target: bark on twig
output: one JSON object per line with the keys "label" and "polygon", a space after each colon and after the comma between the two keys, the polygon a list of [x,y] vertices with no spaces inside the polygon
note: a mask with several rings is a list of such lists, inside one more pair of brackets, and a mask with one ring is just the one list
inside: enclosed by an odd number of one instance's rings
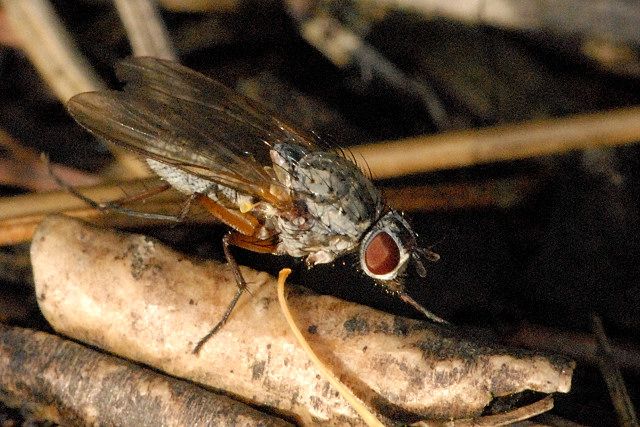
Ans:
{"label": "bark on twig", "polygon": [[[204,346],[199,356],[192,355],[194,345],[218,319],[235,292],[235,281],[228,267],[212,262],[203,263],[187,259],[147,237],[103,231],[64,217],[49,217],[38,229],[31,247],[37,296],[44,315],[58,331],[125,357],[142,362],[179,377],[187,378],[291,415],[304,424],[341,423],[356,425],[360,423],[353,411],[318,374],[294,339],[279,311],[273,277],[245,268],[241,269],[253,295],[243,296],[225,327]],[[503,396],[529,389],[546,393],[569,391],[574,363],[567,360],[529,352],[477,346],[438,326],[394,316],[351,303],[290,288],[289,302],[297,323],[316,352],[361,399],[389,418],[414,421],[416,417],[444,419],[477,417],[494,396]]]}
{"label": "bark on twig", "polygon": [[4,403],[29,412],[36,418],[51,421],[63,425],[171,426],[176,425],[199,425],[284,426],[289,424],[280,419],[257,411],[249,406],[226,397],[212,393],[190,383],[166,376],[115,357],[106,355],[59,337],[26,329],[0,326],[0,395]]}

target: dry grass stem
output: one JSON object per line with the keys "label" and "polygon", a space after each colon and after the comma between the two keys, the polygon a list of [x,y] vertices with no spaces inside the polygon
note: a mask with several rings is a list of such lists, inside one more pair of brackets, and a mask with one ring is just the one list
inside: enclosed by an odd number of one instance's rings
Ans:
{"label": "dry grass stem", "polygon": [[543,120],[472,130],[459,131],[430,136],[425,136],[352,147],[350,149],[363,169],[370,168],[374,178],[387,178],[490,163],[567,153],[571,151],[597,147],[626,145],[640,141],[640,107],[631,107],[604,112],[578,115],[564,118]]}
{"label": "dry grass stem", "polygon": [[178,12],[229,12],[237,9],[240,3],[240,0],[159,0],[159,2],[164,8]]}
{"label": "dry grass stem", "polygon": [[170,60],[177,60],[177,55],[174,49],[168,33],[157,8],[156,3],[150,0],[115,0],[116,7],[127,32],[128,38],[132,48],[134,56],[150,56]]}
{"label": "dry grass stem", "polygon": [[[81,200],[64,190],[42,193],[33,193],[10,197],[0,198],[0,219],[8,219],[25,217],[37,214],[43,214],[65,212],[71,210],[88,208],[86,204]],[[158,181],[154,178],[144,180],[136,180],[114,184],[103,184],[87,187],[82,187],[77,190],[87,197],[97,202],[103,202],[115,200],[135,191],[139,191],[147,185]],[[167,200],[176,201],[169,192],[163,195],[155,196],[154,200]]]}
{"label": "dry grass stem", "polygon": [[635,4],[617,1],[585,2],[581,0],[565,0],[560,3],[549,3],[544,1],[502,0],[469,0],[461,2],[454,2],[447,0],[415,0],[411,1],[377,0],[374,5],[392,11],[403,10],[412,14],[421,13],[426,19],[443,18],[456,20],[471,24],[481,24],[511,29],[530,31],[550,32],[570,38],[578,36],[609,39],[637,45],[640,39],[637,29],[640,24],[640,12]]}
{"label": "dry grass stem", "polygon": [[[51,5],[47,0],[2,0],[2,5],[13,29],[20,38],[22,47],[42,77],[60,101],[64,103],[73,96],[79,93],[104,89],[104,84],[78,49]],[[148,169],[140,160],[130,153],[109,143],[110,149],[116,158],[117,162],[114,174],[120,176],[127,176],[131,178],[148,176]]]}
{"label": "dry grass stem", "polygon": [[[515,179],[492,180],[478,183],[429,185],[409,187],[389,187],[381,189],[386,200],[390,206],[406,212],[472,208],[495,207],[505,208],[517,203],[535,187],[535,180],[527,177],[520,177]],[[0,198],[0,246],[20,243],[29,241],[35,228],[47,214],[62,213],[78,218],[85,219],[97,224],[115,227],[151,226],[166,223],[138,218],[116,213],[107,214],[87,207],[84,202],[64,190],[60,190],[44,193],[34,193],[17,196]],[[81,193],[98,202],[115,200],[126,194],[131,194],[157,181],[156,178],[134,180],[122,183],[105,184],[77,188]],[[155,196],[144,204],[144,211],[155,213],[174,211],[184,202],[184,196],[174,191],[168,191]],[[187,218],[187,222],[208,223],[216,222],[213,216],[200,215]]]}
{"label": "dry grass stem", "polygon": [[104,89],[104,85],[99,77],[95,74],[90,65],[79,51],[51,5],[47,0],[3,0],[2,4],[13,29],[19,36],[23,48],[45,81],[61,101],[65,102],[75,94],[88,91]]}

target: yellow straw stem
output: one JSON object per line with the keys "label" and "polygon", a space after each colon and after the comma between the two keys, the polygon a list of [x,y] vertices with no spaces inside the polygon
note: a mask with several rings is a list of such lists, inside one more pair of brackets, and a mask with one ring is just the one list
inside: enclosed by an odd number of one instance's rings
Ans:
{"label": "yellow straw stem", "polygon": [[284,289],[286,280],[292,269],[286,268],[279,272],[277,288],[278,298],[280,304],[281,310],[284,315],[291,330],[299,343],[321,374],[340,394],[353,408],[365,422],[369,426],[385,426],[369,410],[364,403],[347,388],[323,363],[317,356],[311,348],[297,326],[289,310],[286,300]]}

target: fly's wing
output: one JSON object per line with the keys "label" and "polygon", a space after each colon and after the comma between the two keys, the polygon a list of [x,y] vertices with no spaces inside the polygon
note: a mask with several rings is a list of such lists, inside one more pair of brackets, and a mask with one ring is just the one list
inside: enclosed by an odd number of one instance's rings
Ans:
{"label": "fly's wing", "polygon": [[132,150],[143,156],[177,167],[187,172],[227,186],[247,194],[260,197],[274,185],[279,185],[263,167],[270,165],[269,149],[277,142],[297,144],[310,149],[315,147],[313,135],[296,130],[262,106],[235,92],[220,83],[177,63],[149,57],[137,57],[122,61],[117,68],[118,77],[127,82],[123,91],[103,91],[82,93],[70,99],[67,106],[71,114],[80,124],[99,137]]}

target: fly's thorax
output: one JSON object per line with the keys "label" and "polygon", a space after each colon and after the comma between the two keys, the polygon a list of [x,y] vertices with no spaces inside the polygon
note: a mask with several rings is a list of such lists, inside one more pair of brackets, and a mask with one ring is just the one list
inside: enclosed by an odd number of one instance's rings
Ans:
{"label": "fly's thorax", "polygon": [[350,230],[353,224],[366,224],[366,229],[379,217],[382,207],[380,194],[370,181],[353,162],[335,153],[323,151],[312,151],[294,144],[279,143],[270,151],[276,177],[283,185],[289,188],[293,198],[299,202],[310,216],[321,221],[329,228],[334,228],[338,234],[353,234]]}
{"label": "fly's thorax", "polygon": [[355,248],[366,231],[379,216],[382,208],[381,197],[373,185],[352,162],[334,153],[322,151],[311,151],[293,144],[280,143],[275,145],[271,152],[275,175],[280,182],[289,188],[292,196],[296,200],[297,217],[291,218],[284,216],[280,219],[279,228],[283,250],[294,256],[308,256],[308,264],[329,263],[338,256]]}
{"label": "fly's thorax", "polygon": [[393,280],[406,269],[407,264],[416,249],[416,243],[415,234],[409,225],[400,214],[394,211],[390,211],[375,223],[362,239],[360,250],[360,262],[362,270],[368,275],[376,280],[387,281]]}

